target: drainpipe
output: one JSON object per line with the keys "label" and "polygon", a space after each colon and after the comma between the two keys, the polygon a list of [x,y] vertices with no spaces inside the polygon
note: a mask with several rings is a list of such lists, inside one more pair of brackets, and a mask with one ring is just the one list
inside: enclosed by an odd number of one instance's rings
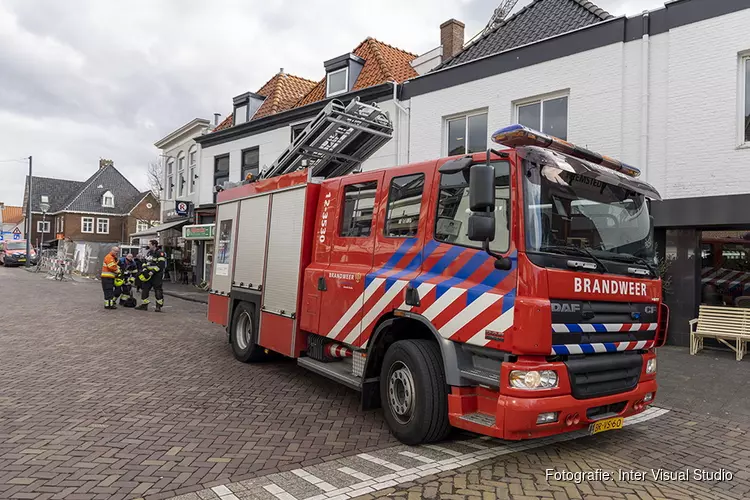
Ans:
{"label": "drainpipe", "polygon": [[[400,122],[400,116],[399,110],[407,115],[407,133],[409,132],[410,126],[410,113],[409,109],[403,106],[398,99],[397,90],[398,92],[398,83],[392,79],[391,83],[393,87],[393,101],[397,109],[396,112],[395,122],[396,126],[395,128],[396,152],[396,164],[401,166],[402,162],[401,159],[400,142],[399,137],[401,133]],[[408,135],[407,138],[407,164],[409,160],[409,148]]]}
{"label": "drainpipe", "polygon": [[643,28],[641,66],[641,114],[640,157],[640,167],[645,170],[645,181],[649,181],[652,177],[650,174],[650,166],[648,165],[649,129],[649,23],[650,20],[648,11],[643,11]]}

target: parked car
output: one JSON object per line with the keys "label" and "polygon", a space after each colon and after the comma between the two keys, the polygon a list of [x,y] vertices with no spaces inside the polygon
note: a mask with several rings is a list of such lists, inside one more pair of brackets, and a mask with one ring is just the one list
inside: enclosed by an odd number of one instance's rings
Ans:
{"label": "parked car", "polygon": [[[26,240],[11,240],[9,241],[4,241],[0,243],[0,265],[3,265],[7,267],[25,265],[27,260],[26,249]],[[32,247],[31,251],[30,262],[32,265],[36,265],[38,257],[36,252]]]}

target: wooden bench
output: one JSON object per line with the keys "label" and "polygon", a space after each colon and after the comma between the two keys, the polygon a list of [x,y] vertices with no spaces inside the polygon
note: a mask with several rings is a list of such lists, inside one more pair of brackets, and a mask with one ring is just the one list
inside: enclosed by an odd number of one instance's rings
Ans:
{"label": "wooden bench", "polygon": [[704,338],[713,338],[724,344],[735,352],[737,361],[741,361],[747,350],[747,343],[750,339],[750,309],[734,307],[710,306],[700,305],[698,318],[689,321],[690,327],[690,354],[694,355],[702,349]]}

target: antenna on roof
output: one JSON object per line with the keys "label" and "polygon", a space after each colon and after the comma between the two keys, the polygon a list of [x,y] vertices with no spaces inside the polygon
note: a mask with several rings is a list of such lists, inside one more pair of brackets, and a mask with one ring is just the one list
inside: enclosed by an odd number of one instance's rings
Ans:
{"label": "antenna on roof", "polygon": [[492,30],[498,26],[501,22],[505,20],[510,13],[518,2],[518,0],[502,0],[499,6],[494,10],[493,14],[483,32],[484,33],[488,32]]}

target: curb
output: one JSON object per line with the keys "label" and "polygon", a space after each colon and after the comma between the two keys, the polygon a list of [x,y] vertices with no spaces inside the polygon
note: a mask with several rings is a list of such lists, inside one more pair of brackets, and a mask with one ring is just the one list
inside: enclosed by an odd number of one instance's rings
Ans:
{"label": "curb", "polygon": [[207,304],[209,300],[198,299],[184,296],[184,295],[174,292],[172,292],[164,290],[163,292],[164,294],[169,296],[178,298],[182,300],[199,303]]}

